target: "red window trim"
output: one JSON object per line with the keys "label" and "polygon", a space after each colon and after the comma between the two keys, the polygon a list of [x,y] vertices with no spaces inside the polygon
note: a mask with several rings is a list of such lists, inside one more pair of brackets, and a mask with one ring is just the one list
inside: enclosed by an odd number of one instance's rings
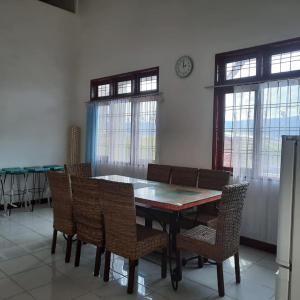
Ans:
{"label": "red window trim", "polygon": [[[300,37],[293,39],[244,49],[217,54],[215,55],[215,77],[214,100],[213,136],[212,155],[212,165],[213,169],[225,170],[232,171],[232,168],[224,167],[223,163],[224,151],[224,137],[225,97],[225,93],[232,93],[236,84],[251,84],[263,81],[300,77],[300,70],[274,74],[271,74],[271,56],[275,54],[292,51],[300,49]],[[253,58],[256,57],[256,68],[257,66],[256,76],[231,80],[226,80],[225,75],[225,69],[226,63],[246,59]]]}
{"label": "red window trim", "polygon": [[[152,68],[144,69],[141,70],[110,76],[94,79],[90,81],[90,101],[104,100],[108,100],[114,98],[118,98],[127,97],[131,95],[135,96],[139,95],[152,94],[156,94],[159,90],[159,67]],[[140,91],[140,79],[144,77],[148,77],[149,76],[157,76],[157,89],[149,91]],[[118,94],[118,82],[126,81],[131,79],[132,83],[132,92],[130,93]],[[99,97],[98,94],[98,85],[111,84],[111,95]]]}

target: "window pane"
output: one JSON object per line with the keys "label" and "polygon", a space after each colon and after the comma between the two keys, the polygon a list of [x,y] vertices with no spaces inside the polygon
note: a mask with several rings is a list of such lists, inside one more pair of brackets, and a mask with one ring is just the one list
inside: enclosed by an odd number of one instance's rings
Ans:
{"label": "window pane", "polygon": [[98,97],[101,97],[110,96],[110,84],[105,84],[103,85],[99,85],[98,88]]}
{"label": "window pane", "polygon": [[261,146],[257,160],[261,162],[259,165],[259,174],[264,177],[275,178],[279,179],[280,173],[281,145],[282,141],[282,135],[300,135],[300,86],[297,80],[289,83],[284,81],[277,83],[271,83],[264,88],[262,92],[263,96],[262,106],[261,109],[262,119],[260,127],[261,141]]}
{"label": "window pane", "polygon": [[128,94],[132,92],[132,82],[133,81],[130,80],[126,81],[118,82],[118,94]]}
{"label": "window pane", "polygon": [[147,76],[149,77],[144,77],[140,78],[140,91],[146,91],[157,90],[157,76]]}
{"label": "window pane", "polygon": [[252,58],[254,59],[249,59],[228,63],[226,65],[226,80],[240,79],[243,78],[254,76],[256,76],[256,58]]}
{"label": "window pane", "polygon": [[255,91],[245,91],[247,92],[231,93],[225,94],[225,113],[224,136],[223,166],[233,168],[232,155],[234,143],[239,146],[239,150],[242,156],[246,158],[244,167],[252,166],[253,145],[254,117],[255,95]]}
{"label": "window pane", "polygon": [[131,102],[127,101],[111,101],[109,105],[101,105],[99,106],[97,134],[98,140],[97,155],[100,156],[100,160],[105,162],[112,163],[130,163],[131,131]]}
{"label": "window pane", "polygon": [[156,157],[156,137],[157,129],[156,125],[157,105],[157,101],[141,101],[115,100],[107,104],[102,104],[98,106],[97,125],[97,150],[96,154],[100,161],[111,165],[116,164],[137,165],[146,165],[150,162],[154,162]]}
{"label": "window pane", "polygon": [[291,51],[293,52],[289,52],[273,55],[271,57],[271,74],[300,70],[300,51]]}
{"label": "window pane", "polygon": [[139,111],[137,126],[137,162],[141,163],[144,162],[154,162],[156,154],[156,129],[157,131],[156,125],[157,103],[156,101],[147,101],[143,102],[137,103],[138,107],[137,111]]}

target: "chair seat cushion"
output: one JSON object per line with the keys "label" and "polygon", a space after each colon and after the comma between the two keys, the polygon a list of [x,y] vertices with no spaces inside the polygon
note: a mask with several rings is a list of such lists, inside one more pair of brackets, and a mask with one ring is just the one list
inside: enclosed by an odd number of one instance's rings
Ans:
{"label": "chair seat cushion", "polygon": [[209,244],[214,245],[216,240],[216,230],[212,228],[206,227],[208,226],[199,225],[183,233],[182,234],[183,237],[192,239],[196,241],[199,241],[204,242]]}
{"label": "chair seat cushion", "polygon": [[136,260],[156,250],[159,250],[167,247],[168,243],[168,236],[166,232],[161,231],[153,229],[149,229],[137,224],[136,227],[137,240],[127,244],[127,245],[120,243],[120,238],[110,239],[106,240],[106,248],[110,251],[119,255],[125,257],[129,259]]}
{"label": "chair seat cushion", "polygon": [[157,250],[167,247],[168,243],[168,236],[166,232],[161,231],[153,229],[149,229],[137,224],[137,239],[136,256],[135,258],[137,259],[154,251]]}
{"label": "chair seat cushion", "polygon": [[217,262],[225,261],[224,260],[229,257],[224,256],[223,252],[216,244],[216,230],[212,228],[206,226],[200,225],[177,235],[177,248],[181,250],[186,250],[197,254],[206,258],[211,259]]}
{"label": "chair seat cushion", "polygon": [[199,212],[201,213],[193,212],[191,212],[183,216],[183,224],[188,224],[186,225],[190,228],[191,226],[200,225],[204,225],[212,228],[216,228],[217,222],[217,216],[212,214]]}

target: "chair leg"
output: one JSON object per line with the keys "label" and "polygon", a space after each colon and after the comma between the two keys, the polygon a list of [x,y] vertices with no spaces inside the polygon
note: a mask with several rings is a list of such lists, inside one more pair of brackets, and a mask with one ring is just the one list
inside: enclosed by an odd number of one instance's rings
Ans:
{"label": "chair leg", "polygon": [[55,229],[53,229],[53,236],[52,241],[51,254],[55,254],[56,249],[57,235],[57,230]]}
{"label": "chair leg", "polygon": [[111,252],[106,250],[105,254],[105,258],[104,275],[104,282],[108,282],[109,280],[110,265],[111,257]]}
{"label": "chair leg", "polygon": [[104,252],[102,247],[97,247],[95,262],[94,271],[94,276],[97,277],[99,276],[101,263],[101,256],[103,252]]}
{"label": "chair leg", "polygon": [[238,252],[234,255],[235,267],[236,283],[239,284],[241,282],[240,271],[239,254],[239,252]]}
{"label": "chair leg", "polygon": [[151,229],[152,229],[152,224],[153,226],[152,222],[152,219],[148,217],[145,217],[145,227]]}
{"label": "chair leg", "polygon": [[223,263],[217,263],[217,271],[218,285],[218,289],[219,295],[220,297],[224,297],[225,293],[224,288],[224,284],[223,267]]}
{"label": "chair leg", "polygon": [[203,257],[202,256],[198,256],[197,260],[198,258],[198,268],[202,268],[203,266]]}
{"label": "chair leg", "polygon": [[73,266],[78,267],[80,263],[81,252],[81,248],[82,244],[81,240],[77,239],[76,255],[75,258],[75,265]]}
{"label": "chair leg", "polygon": [[136,260],[129,260],[129,272],[128,283],[127,292],[128,294],[132,294],[133,292],[135,276],[135,267],[137,263]]}
{"label": "chair leg", "polygon": [[161,278],[163,278],[163,279],[167,277],[167,248],[166,248],[162,249],[161,268]]}
{"label": "chair leg", "polygon": [[72,235],[68,235],[67,240],[67,246],[65,258],[65,263],[69,263],[70,262],[72,247],[72,237],[73,237]]}

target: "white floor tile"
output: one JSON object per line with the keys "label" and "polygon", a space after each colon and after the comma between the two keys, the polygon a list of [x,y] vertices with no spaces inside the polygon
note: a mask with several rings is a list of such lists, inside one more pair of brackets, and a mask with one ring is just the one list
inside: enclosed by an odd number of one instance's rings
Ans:
{"label": "white floor tile", "polygon": [[[217,284],[217,269],[215,265],[207,265],[205,264],[203,268],[199,269],[200,268],[184,268],[183,271],[183,278],[196,282],[211,288],[215,290],[217,290],[218,285]],[[224,273],[224,283],[226,284],[232,282],[234,282],[235,278],[233,274],[225,272]]]}
{"label": "white floor tile", "polygon": [[197,300],[204,299],[210,296],[214,293],[214,290],[212,289],[197,283],[195,283],[189,280],[184,279],[179,283],[178,290],[174,291],[171,285],[164,286],[156,290],[155,293],[160,295],[164,298],[162,299],[171,300],[178,300],[182,299]]}
{"label": "white floor tile", "polygon": [[6,260],[10,259],[15,258],[29,254],[28,253],[28,251],[23,248],[19,246],[11,246],[13,247],[2,249],[0,249],[0,262]]}
{"label": "white floor tile", "polygon": [[89,292],[79,287],[68,278],[64,276],[55,280],[48,284],[38,288],[31,290],[30,293],[36,300],[69,300],[77,298]]}
{"label": "white floor tile", "polygon": [[248,284],[249,283],[253,283],[261,286],[271,288],[269,289],[275,290],[275,271],[272,270],[267,268],[262,267],[258,265],[254,265],[256,266],[251,267],[248,271],[243,274],[243,281]]}
{"label": "white floor tile", "polygon": [[263,300],[269,300],[273,294],[274,290],[264,286],[252,283],[248,281],[245,280],[240,283],[242,284],[237,285],[233,283],[225,286],[225,293],[226,295],[235,299],[242,300],[252,300],[256,299]]}
{"label": "white floor tile", "polygon": [[11,276],[11,278],[23,288],[27,290],[29,290],[45,285],[62,276],[63,276],[62,273],[61,273],[54,269],[46,265],[43,265],[43,266],[33,269],[20,273]]}
{"label": "white floor tile", "polygon": [[26,271],[27,270],[35,268],[41,265],[43,263],[36,258],[31,255],[26,255],[17,258],[8,260],[6,261],[0,262],[0,269],[5,273],[9,275],[11,275]]}
{"label": "white floor tile", "polygon": [[20,294],[19,294],[15,296],[9,298],[9,300],[34,300],[34,299],[30,294],[26,293],[22,293]]}
{"label": "white floor tile", "polygon": [[24,290],[11,280],[7,278],[3,279],[0,279],[0,299],[5,299],[12,296],[22,293]]}
{"label": "white floor tile", "polygon": [[[110,280],[107,284],[103,282],[103,275],[104,257],[102,257],[100,275],[97,279],[93,275],[96,248],[91,245],[83,245],[81,255],[81,262],[79,268],[74,268],[74,262],[76,243],[73,242],[71,263],[65,264],[64,260],[65,256],[66,241],[61,233],[58,234],[56,254],[52,256],[50,251],[53,231],[52,218],[52,209],[45,205],[36,205],[33,213],[14,209],[10,217],[0,217],[0,299],[25,300],[71,299],[88,300],[123,299],[174,300],[179,299],[194,300],[218,300],[216,266],[206,266],[199,270],[192,261],[183,270],[183,279],[179,284],[179,288],[177,292],[172,289],[169,273],[166,279],[161,279],[161,269],[159,264],[144,259],[140,260],[136,269],[135,290],[134,295],[127,295],[128,260],[112,254]],[[234,259],[231,258],[224,263],[225,291],[226,295],[223,300],[246,300],[250,299],[273,300],[274,295],[275,279],[274,274],[277,269],[274,255],[243,246],[240,247],[240,264],[242,281],[240,285],[235,285]]]}
{"label": "white floor tile", "polygon": [[87,294],[76,299],[77,300],[99,300],[102,298],[94,294],[90,293],[88,294]]}

